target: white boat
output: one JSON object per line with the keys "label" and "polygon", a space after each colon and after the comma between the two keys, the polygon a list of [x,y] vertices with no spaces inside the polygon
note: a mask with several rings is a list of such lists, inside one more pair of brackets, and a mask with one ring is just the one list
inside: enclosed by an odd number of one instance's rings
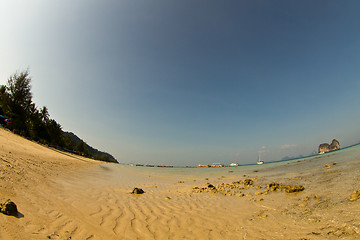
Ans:
{"label": "white boat", "polygon": [[260,165],[260,164],[264,164],[264,161],[261,161],[260,158],[260,154],[259,152],[257,164]]}
{"label": "white boat", "polygon": [[209,166],[214,168],[215,167],[224,167],[224,165],[220,163],[214,163]]}
{"label": "white boat", "polygon": [[231,167],[238,167],[240,165],[237,163],[232,163],[228,166]]}

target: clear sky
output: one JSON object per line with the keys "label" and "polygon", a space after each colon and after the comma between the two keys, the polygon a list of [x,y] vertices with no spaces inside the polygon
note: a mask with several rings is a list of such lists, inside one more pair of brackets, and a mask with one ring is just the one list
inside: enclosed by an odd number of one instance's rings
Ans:
{"label": "clear sky", "polygon": [[31,0],[0,0],[0,84],[5,84],[11,74],[29,68],[32,78],[33,99],[38,107],[47,106],[51,116],[67,131],[72,131],[92,146],[112,154],[119,162],[182,165],[192,165],[223,162],[255,163],[260,150],[264,162],[310,154],[317,150],[318,145],[336,138],[342,146],[358,143],[360,139],[360,1],[303,0],[299,1],[259,0],[244,1],[182,0],[129,0],[125,1],[105,0]]}

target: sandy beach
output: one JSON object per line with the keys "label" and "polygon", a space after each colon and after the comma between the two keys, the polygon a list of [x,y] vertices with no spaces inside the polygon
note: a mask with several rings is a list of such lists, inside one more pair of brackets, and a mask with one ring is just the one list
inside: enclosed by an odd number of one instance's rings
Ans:
{"label": "sandy beach", "polygon": [[[135,167],[99,162],[47,148],[13,134],[0,128],[0,201],[12,200],[17,206],[19,213],[15,216],[0,214],[0,239],[300,239],[360,239],[360,200],[350,199],[351,194],[356,190],[360,190],[360,145],[315,157],[286,162],[233,168],[202,169],[190,168],[157,168]],[[139,196],[130,193],[135,186],[146,191]],[[301,190],[293,192],[286,186],[303,186]]]}

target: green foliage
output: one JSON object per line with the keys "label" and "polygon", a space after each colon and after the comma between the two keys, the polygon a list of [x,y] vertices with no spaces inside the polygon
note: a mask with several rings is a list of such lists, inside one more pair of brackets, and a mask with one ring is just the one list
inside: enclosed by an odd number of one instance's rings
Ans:
{"label": "green foliage", "polygon": [[75,148],[75,151],[79,152],[86,156],[89,154],[87,146],[84,141],[81,140],[77,145]]}
{"label": "green foliage", "polygon": [[31,78],[29,75],[29,71],[27,70],[22,72],[13,74],[8,80],[5,90],[6,94],[4,94],[5,102],[5,109],[9,114],[12,121],[12,127],[18,130],[20,134],[28,137],[29,135],[27,124],[29,124],[29,115],[31,115],[32,100],[31,85],[30,86]]}
{"label": "green foliage", "polygon": [[62,134],[62,140],[64,144],[64,148],[70,151],[74,151],[74,145],[71,139],[68,135]]}

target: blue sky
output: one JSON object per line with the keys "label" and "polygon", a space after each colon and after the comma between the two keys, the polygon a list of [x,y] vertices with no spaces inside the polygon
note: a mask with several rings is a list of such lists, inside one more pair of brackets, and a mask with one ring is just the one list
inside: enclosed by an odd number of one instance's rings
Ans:
{"label": "blue sky", "polygon": [[319,144],[337,138],[343,146],[360,142],[359,116],[360,91],[360,1],[178,1],[164,0],[150,1],[78,0],[47,1],[43,0],[26,1],[4,0],[0,2],[0,83],[5,84],[9,76],[15,72],[29,68],[32,76],[33,101],[39,106],[47,106],[52,117],[60,123],[65,131],[72,131],[92,146],[111,153],[121,162],[185,165],[193,165],[220,162],[227,164],[231,162],[254,163],[260,150],[264,161],[279,160],[283,158],[311,154]]}

